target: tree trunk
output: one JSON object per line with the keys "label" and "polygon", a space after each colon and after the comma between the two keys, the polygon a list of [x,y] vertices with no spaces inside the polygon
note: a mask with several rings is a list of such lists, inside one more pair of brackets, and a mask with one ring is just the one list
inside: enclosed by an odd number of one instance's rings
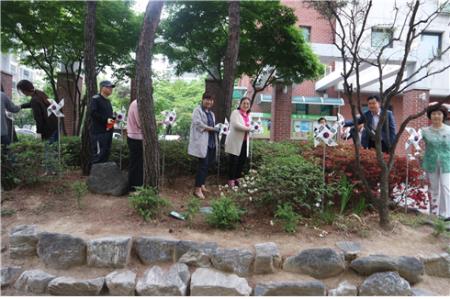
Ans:
{"label": "tree trunk", "polygon": [[380,226],[384,229],[390,229],[391,227],[389,213],[389,171],[383,169],[380,178],[381,178],[380,183],[380,196],[378,200],[378,207]]}
{"label": "tree trunk", "polygon": [[[231,117],[230,116],[232,99],[236,69],[236,64],[238,56],[239,49],[240,29],[240,1],[229,1],[228,12],[229,19],[228,38],[227,49],[225,54],[224,63],[224,73],[222,83],[222,87],[224,95],[224,103],[225,109],[224,113],[227,118]],[[218,119],[218,122],[223,122],[225,119]]]}
{"label": "tree trunk", "polygon": [[88,175],[90,170],[90,117],[89,118],[90,110],[90,102],[93,96],[97,93],[96,70],[96,61],[95,57],[96,53],[95,44],[96,11],[96,1],[86,1],[86,7],[87,11],[85,21],[84,34],[85,46],[84,55],[86,91],[86,111],[81,139],[82,142],[81,147],[81,155],[80,153],[81,166],[83,175]]}
{"label": "tree trunk", "polygon": [[160,169],[159,152],[159,145],[157,135],[157,128],[154,108],[151,64],[152,60],[152,49],[154,44],[154,40],[157,28],[159,24],[161,12],[164,2],[160,1],[149,1],[146,10],[142,29],[136,55],[136,83],[138,107],[143,134],[143,154],[144,164],[143,185],[146,187],[152,187],[158,190],[159,184]]}

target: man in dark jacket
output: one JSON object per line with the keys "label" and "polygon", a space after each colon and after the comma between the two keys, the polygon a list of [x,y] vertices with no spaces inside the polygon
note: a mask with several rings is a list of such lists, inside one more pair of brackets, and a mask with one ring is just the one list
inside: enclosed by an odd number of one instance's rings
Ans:
{"label": "man in dark jacket", "polygon": [[114,123],[113,111],[111,103],[107,97],[111,95],[112,91],[115,86],[109,81],[102,81],[100,84],[100,93],[96,95],[92,98],[90,107],[91,125],[90,131],[91,141],[91,164],[102,163],[107,162],[111,151],[112,139]]}
{"label": "man in dark jacket", "polygon": [[[375,133],[377,126],[381,116],[382,110],[380,107],[380,100],[378,96],[374,95],[368,97],[368,106],[369,110],[363,114],[364,115],[358,119],[358,124],[365,124],[365,128],[362,134],[361,139],[361,143],[362,147],[368,149],[375,148],[375,142],[374,137],[371,136],[370,132]],[[383,125],[381,133],[381,140],[382,150],[384,153],[388,153],[392,145],[394,144],[396,136],[396,126],[395,119],[391,110],[387,110],[387,117]],[[353,126],[353,121],[346,121],[344,126]]]}

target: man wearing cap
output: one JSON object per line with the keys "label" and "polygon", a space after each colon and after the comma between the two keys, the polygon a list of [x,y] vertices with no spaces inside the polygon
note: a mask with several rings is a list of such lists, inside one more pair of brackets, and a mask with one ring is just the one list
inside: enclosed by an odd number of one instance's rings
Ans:
{"label": "man wearing cap", "polygon": [[111,103],[108,97],[112,94],[112,90],[115,86],[108,80],[100,82],[100,93],[92,97],[90,109],[91,125],[90,131],[91,135],[91,164],[102,163],[107,162],[109,157],[112,143],[112,139],[114,123],[113,111]]}

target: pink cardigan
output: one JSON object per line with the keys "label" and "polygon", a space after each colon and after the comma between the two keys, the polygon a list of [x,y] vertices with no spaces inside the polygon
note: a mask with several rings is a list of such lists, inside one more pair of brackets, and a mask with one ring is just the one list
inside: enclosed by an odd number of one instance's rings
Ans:
{"label": "pink cardigan", "polygon": [[132,102],[129,107],[127,121],[127,136],[132,139],[141,140],[143,140],[143,134],[141,129],[139,116],[138,109],[137,100],[132,101]]}

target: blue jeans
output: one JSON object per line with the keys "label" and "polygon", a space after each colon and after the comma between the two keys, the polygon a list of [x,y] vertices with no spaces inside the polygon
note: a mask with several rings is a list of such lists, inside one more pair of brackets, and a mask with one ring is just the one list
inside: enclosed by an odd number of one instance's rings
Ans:
{"label": "blue jeans", "polygon": [[205,158],[199,158],[199,161],[197,173],[195,181],[195,187],[200,187],[205,184],[206,179],[208,172],[208,166],[213,163],[214,163],[215,159],[216,152],[216,148],[209,148],[208,146],[207,155]]}
{"label": "blue jeans", "polygon": [[[53,172],[56,170],[54,161],[57,160],[57,151],[56,154],[52,145],[53,144],[58,141],[58,131],[56,130],[50,137],[49,139],[45,141],[44,152],[44,167],[46,172]],[[53,155],[54,159],[51,158]]]}

